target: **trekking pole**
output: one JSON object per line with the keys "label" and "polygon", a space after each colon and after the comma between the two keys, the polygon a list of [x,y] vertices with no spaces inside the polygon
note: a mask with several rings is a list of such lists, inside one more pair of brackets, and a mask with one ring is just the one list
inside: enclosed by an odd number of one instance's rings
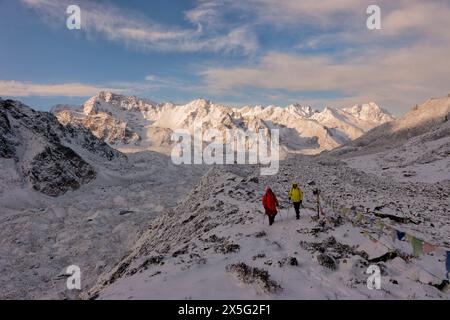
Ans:
{"label": "trekking pole", "polygon": [[286,218],[290,217],[289,216],[290,208],[290,202],[287,206],[286,204],[287,211],[286,214]]}
{"label": "trekking pole", "polygon": [[320,191],[321,193],[320,189],[317,188],[313,190],[313,194],[316,195],[317,209],[317,219],[321,218],[320,217]]}

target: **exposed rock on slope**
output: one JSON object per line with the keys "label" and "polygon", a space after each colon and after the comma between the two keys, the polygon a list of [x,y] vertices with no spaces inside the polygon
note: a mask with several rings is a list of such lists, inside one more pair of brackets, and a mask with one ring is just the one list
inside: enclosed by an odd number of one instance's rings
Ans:
{"label": "exposed rock on slope", "polygon": [[96,174],[94,167],[81,156],[106,160],[111,160],[115,158],[123,158],[124,156],[96,138],[90,131],[83,127],[63,126],[59,123],[55,116],[46,112],[38,112],[33,110],[17,101],[9,100],[0,100],[0,158],[13,158],[16,164],[16,170],[32,188],[49,196],[58,196],[70,190],[74,190],[95,178]]}
{"label": "exposed rock on slope", "polygon": [[83,184],[88,182],[94,178],[96,174],[92,166],[87,163],[77,154],[72,149],[60,145],[53,147],[45,147],[44,151],[37,154],[29,164],[23,168],[23,173],[29,180],[35,190],[50,196],[57,196],[64,193],[68,190],[76,190]]}
{"label": "exposed rock on slope", "polygon": [[11,128],[9,120],[5,113],[0,109],[0,157],[5,158],[10,158],[14,155],[14,151],[15,149],[10,140],[11,138]]}

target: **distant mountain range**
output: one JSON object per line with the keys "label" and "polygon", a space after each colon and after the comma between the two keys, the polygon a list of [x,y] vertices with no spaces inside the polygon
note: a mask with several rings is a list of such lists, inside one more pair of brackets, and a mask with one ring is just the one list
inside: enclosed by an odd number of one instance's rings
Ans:
{"label": "distant mountain range", "polygon": [[359,137],[369,130],[394,119],[390,114],[373,102],[342,109],[327,108],[319,112],[308,106],[294,104],[287,107],[269,106],[264,108],[260,106],[249,106],[238,108],[216,104],[204,99],[197,99],[185,105],[176,105],[172,103],[159,103],[131,96],[125,96],[107,92],[101,92],[88,100],[80,107],[61,105],[53,107],[52,112],[62,124],[81,125],[91,130],[94,135],[120,150],[127,151],[152,150],[168,153],[172,145],[171,134],[175,129],[187,129],[193,133],[194,122],[202,121],[204,128],[238,131],[276,129],[280,129],[280,143],[283,151],[307,154],[316,154],[324,150],[330,150]]}

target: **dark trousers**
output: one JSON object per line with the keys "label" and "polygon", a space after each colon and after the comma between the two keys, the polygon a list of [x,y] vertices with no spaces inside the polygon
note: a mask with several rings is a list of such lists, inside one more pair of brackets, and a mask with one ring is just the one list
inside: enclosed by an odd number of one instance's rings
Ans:
{"label": "dark trousers", "polygon": [[268,217],[269,221],[269,225],[272,225],[274,223],[275,215],[276,217],[276,212],[274,212],[268,211],[267,208],[265,213]]}
{"label": "dark trousers", "polygon": [[302,203],[302,201],[298,202],[293,202],[294,207],[297,219],[298,218],[300,217],[300,207]]}

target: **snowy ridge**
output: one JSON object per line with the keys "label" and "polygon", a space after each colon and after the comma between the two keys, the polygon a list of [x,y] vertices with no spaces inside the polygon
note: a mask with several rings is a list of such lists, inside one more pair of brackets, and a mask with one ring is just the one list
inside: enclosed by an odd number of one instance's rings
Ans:
{"label": "snowy ridge", "polygon": [[420,181],[450,183],[450,120],[450,97],[431,99],[420,105],[416,106],[403,117],[375,128],[359,138],[338,149],[332,150],[328,154],[342,158],[353,167],[375,174],[392,177],[401,181]]}
{"label": "snowy ridge", "polygon": [[[347,222],[329,206],[324,206],[324,213],[329,218],[316,221],[310,218],[315,217],[312,189],[319,185],[329,203],[337,202],[355,206],[364,212],[368,207],[380,205],[380,211],[392,213],[397,205],[397,215],[412,219],[420,224],[402,224],[402,228],[413,228],[408,232],[439,242],[449,237],[448,218],[443,207],[431,217],[426,206],[433,205],[438,207],[446,202],[445,193],[427,200],[425,196],[418,199],[411,195],[392,203],[390,197],[397,192],[404,192],[414,186],[406,186],[383,179],[377,179],[352,169],[340,162],[319,164],[307,158],[292,158],[283,163],[280,175],[272,177],[257,177],[257,170],[236,167],[214,168],[208,173],[179,206],[155,219],[138,242],[130,255],[125,258],[90,291],[90,297],[100,299],[278,299],[329,299],[370,298],[375,299],[450,298],[448,288],[440,286],[445,276],[445,264],[431,254],[418,259],[412,258],[407,242],[393,244],[390,236],[382,236],[376,244],[363,235],[364,230],[378,235],[378,229],[374,225],[354,226]],[[271,185],[283,207],[273,226],[269,226],[263,214],[260,202],[264,185]],[[296,177],[304,190],[306,202],[299,221],[295,220],[293,210],[287,203],[287,193],[291,180],[284,177]],[[369,264],[377,264],[382,271],[382,290],[368,290],[366,286],[367,276],[365,272]],[[422,215],[416,216],[405,211],[407,205],[419,205]],[[402,248],[397,250],[395,256],[388,255],[389,250],[381,243]],[[344,200],[340,197],[345,194],[353,195]],[[371,193],[370,188],[376,188],[379,192]],[[431,270],[436,278],[423,270]],[[312,178],[316,179],[314,183],[306,184]]]}
{"label": "snowy ridge", "polygon": [[177,105],[170,103],[157,103],[132,96],[123,96],[108,92],[102,92],[91,98],[80,108],[56,107],[52,110],[62,124],[75,123],[80,124],[88,128],[98,137],[123,151],[154,150],[168,154],[171,145],[170,134],[177,129],[186,129],[193,131],[194,122],[201,121],[206,128],[213,128],[223,131],[227,129],[234,131],[279,129],[282,148],[285,152],[316,153],[334,148],[358,137],[373,127],[393,120],[392,116],[372,102],[368,104],[341,109],[327,108],[321,112],[314,110],[310,107],[294,104],[284,108],[276,106],[260,107],[262,106],[235,108],[213,103],[205,99],[197,99],[185,105]]}
{"label": "snowy ridge", "polygon": [[441,123],[448,121],[450,110],[450,97],[446,97],[430,99],[422,104],[414,107],[406,114],[402,117],[394,121],[383,124],[371,130],[366,134],[358,139],[349,143],[350,147],[363,147],[369,149],[379,146],[383,148],[399,145],[411,138],[432,130],[435,126],[439,127]]}

